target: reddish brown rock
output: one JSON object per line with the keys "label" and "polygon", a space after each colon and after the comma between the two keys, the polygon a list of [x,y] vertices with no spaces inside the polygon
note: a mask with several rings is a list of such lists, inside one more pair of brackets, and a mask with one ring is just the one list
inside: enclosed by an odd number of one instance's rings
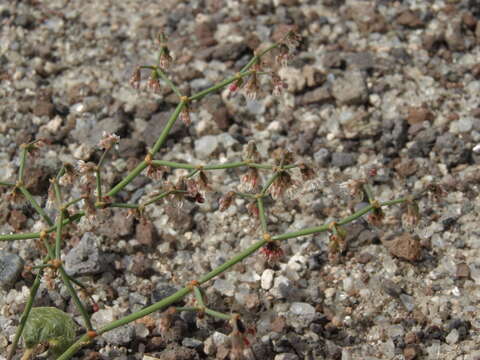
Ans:
{"label": "reddish brown rock", "polygon": [[408,233],[404,233],[388,241],[383,242],[392,255],[404,260],[411,261],[419,261],[421,258],[421,246],[420,242],[418,238]]}

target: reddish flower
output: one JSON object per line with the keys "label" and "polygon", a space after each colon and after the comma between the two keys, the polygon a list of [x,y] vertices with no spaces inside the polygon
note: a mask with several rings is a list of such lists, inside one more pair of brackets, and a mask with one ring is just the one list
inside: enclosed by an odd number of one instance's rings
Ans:
{"label": "reddish flower", "polygon": [[229,87],[229,90],[232,94],[232,92],[236,92],[243,84],[243,78],[239,77],[235,82],[231,83]]}
{"label": "reddish flower", "polygon": [[280,246],[278,246],[275,242],[271,241],[272,242],[268,242],[265,246],[261,248],[261,251],[264,255],[269,263],[278,261],[279,259],[283,257],[284,253]]}
{"label": "reddish flower", "polygon": [[258,187],[260,180],[258,169],[254,168],[249,168],[246,174],[244,174],[241,178],[241,186],[244,191],[249,192],[254,191]]}

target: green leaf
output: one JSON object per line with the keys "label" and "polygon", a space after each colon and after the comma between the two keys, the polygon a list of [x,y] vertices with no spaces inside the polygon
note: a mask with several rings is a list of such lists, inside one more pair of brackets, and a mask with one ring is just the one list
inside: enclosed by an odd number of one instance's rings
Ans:
{"label": "green leaf", "polygon": [[34,307],[31,311],[27,320],[23,334],[24,343],[27,348],[33,348],[39,344],[48,344],[50,354],[56,357],[60,355],[74,342],[76,325],[69,315],[59,309],[52,307]]}

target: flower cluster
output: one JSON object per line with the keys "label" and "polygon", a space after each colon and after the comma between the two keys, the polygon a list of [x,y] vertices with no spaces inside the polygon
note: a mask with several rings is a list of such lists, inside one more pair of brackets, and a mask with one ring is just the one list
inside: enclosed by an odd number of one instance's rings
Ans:
{"label": "flower cluster", "polygon": [[100,141],[98,145],[98,147],[104,150],[109,150],[115,145],[119,143],[120,137],[113,133],[112,134],[108,133],[105,131],[103,131],[101,140]]}

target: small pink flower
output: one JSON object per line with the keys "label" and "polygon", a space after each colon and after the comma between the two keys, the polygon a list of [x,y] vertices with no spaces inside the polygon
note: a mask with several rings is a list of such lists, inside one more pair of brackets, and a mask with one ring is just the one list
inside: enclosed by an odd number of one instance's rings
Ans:
{"label": "small pink flower", "polygon": [[278,246],[275,242],[271,241],[273,242],[269,242],[263,247],[260,250],[266,258],[269,263],[277,262],[277,261],[283,257],[284,253],[280,246]]}
{"label": "small pink flower", "polygon": [[241,177],[241,181],[242,189],[247,192],[251,192],[257,189],[258,185],[259,185],[260,179],[258,171],[258,169],[254,168],[249,168],[246,174],[245,174]]}

